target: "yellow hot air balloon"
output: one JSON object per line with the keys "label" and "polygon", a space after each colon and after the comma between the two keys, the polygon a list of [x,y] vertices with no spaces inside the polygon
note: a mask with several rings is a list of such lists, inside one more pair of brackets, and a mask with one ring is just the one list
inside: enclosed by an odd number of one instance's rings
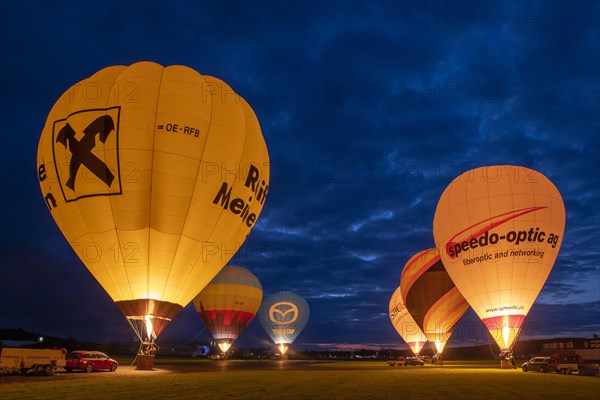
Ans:
{"label": "yellow hot air balloon", "polygon": [[392,324],[398,333],[407,344],[417,357],[427,341],[425,336],[407,309],[403,299],[401,287],[399,286],[393,294],[389,304],[389,314]]}
{"label": "yellow hot air balloon", "polygon": [[149,61],[125,66],[110,66],[73,86],[60,97],[50,112],[40,138],[37,159],[38,173],[42,194],[53,218],[74,250],[92,274],[121,309],[141,340],[153,342],[169,321],[207,285],[239,248],[254,225],[263,207],[269,184],[269,157],[257,118],[248,104],[225,83],[215,78],[202,75],[190,68],[176,65],[165,67]]}
{"label": "yellow hot air balloon", "polygon": [[543,286],[557,257],[562,242],[565,223],[565,211],[562,199],[556,187],[541,173],[524,167],[505,165],[476,168],[459,176],[444,191],[438,203],[433,223],[433,233],[444,264],[453,281],[486,326],[502,350],[509,354],[525,318]]}

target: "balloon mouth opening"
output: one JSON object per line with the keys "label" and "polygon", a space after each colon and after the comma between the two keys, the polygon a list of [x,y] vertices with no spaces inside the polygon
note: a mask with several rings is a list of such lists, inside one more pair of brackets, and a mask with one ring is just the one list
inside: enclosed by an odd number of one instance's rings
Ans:
{"label": "balloon mouth opening", "polygon": [[229,342],[223,342],[218,344],[219,347],[223,353],[227,353],[227,352],[230,348],[231,347],[231,343]]}
{"label": "balloon mouth opening", "polygon": [[145,326],[147,338],[150,342],[152,339],[156,337],[156,336],[153,331],[153,326],[152,321],[153,315],[146,315],[144,318],[145,322]]}
{"label": "balloon mouth opening", "polygon": [[493,338],[501,349],[504,351],[510,351],[520,332],[521,326],[526,315],[500,315],[502,316],[491,317],[483,319],[483,321]]}
{"label": "balloon mouth opening", "polygon": [[504,347],[506,350],[509,346],[509,344],[511,329],[511,328],[506,326],[502,328],[502,332],[504,344],[505,345]]}
{"label": "balloon mouth opening", "polygon": [[137,336],[142,341],[153,341],[160,335],[162,331],[169,323],[183,308],[181,305],[164,301],[152,299],[135,299],[133,300],[126,300],[116,301],[116,303],[124,314]]}
{"label": "balloon mouth opening", "polygon": [[438,354],[441,354],[443,350],[443,346],[440,340],[437,340],[433,343],[435,343],[435,347]]}
{"label": "balloon mouth opening", "polygon": [[415,355],[416,356],[418,356],[420,352],[423,348],[426,343],[427,342],[419,341],[415,341],[417,342],[413,342],[407,343]]}
{"label": "balloon mouth opening", "polygon": [[287,351],[288,347],[286,344],[281,343],[278,347],[280,351],[282,356],[284,356]]}

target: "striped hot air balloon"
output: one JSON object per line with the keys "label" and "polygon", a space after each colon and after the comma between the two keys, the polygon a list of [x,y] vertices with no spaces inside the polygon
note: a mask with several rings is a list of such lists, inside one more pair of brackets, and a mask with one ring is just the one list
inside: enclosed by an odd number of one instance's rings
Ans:
{"label": "striped hot air balloon", "polygon": [[435,344],[437,353],[441,354],[450,337],[455,326],[468,309],[468,304],[451,279],[444,266],[436,249],[432,248],[421,252],[412,257],[405,266],[401,275],[400,286],[404,302],[408,310],[429,341]]}
{"label": "striped hot air balloon", "polygon": [[257,277],[245,268],[234,266],[226,266],[219,273],[192,301],[201,319],[211,333],[222,351],[226,353],[232,344],[253,319],[260,306],[262,299],[262,287]]}

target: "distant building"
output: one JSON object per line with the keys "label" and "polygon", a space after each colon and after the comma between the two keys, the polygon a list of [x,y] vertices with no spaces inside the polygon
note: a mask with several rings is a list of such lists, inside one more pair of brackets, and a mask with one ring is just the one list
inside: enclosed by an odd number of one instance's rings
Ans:
{"label": "distant building", "polygon": [[561,339],[545,342],[542,346],[542,353],[550,355],[551,354],[565,352],[573,352],[582,356],[585,361],[600,361],[600,339],[594,339],[575,338],[571,339]]}

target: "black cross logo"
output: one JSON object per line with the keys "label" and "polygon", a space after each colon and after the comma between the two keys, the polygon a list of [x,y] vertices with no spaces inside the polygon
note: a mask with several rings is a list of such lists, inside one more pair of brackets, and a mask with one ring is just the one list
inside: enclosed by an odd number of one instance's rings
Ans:
{"label": "black cross logo", "polygon": [[113,120],[109,115],[104,115],[95,120],[84,129],[84,136],[80,141],[75,138],[76,133],[69,123],[60,130],[57,136],[56,142],[65,146],[72,154],[69,167],[69,178],[65,185],[75,191],[75,181],[79,168],[82,164],[101,180],[109,187],[110,187],[114,179],[114,176],[109,169],[106,164],[91,152],[96,145],[95,139],[97,134],[102,143],[105,143],[110,133],[115,129]]}

